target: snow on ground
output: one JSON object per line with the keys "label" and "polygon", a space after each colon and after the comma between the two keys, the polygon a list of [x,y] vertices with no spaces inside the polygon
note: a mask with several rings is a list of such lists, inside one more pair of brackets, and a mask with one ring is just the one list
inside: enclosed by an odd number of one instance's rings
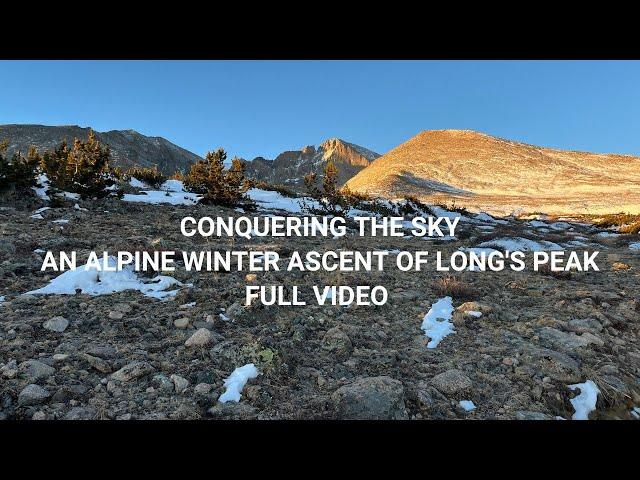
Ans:
{"label": "snow on ground", "polygon": [[229,377],[224,382],[224,386],[226,387],[226,391],[219,397],[219,402],[224,403],[229,402],[227,401],[239,402],[241,396],[241,392],[249,379],[256,378],[259,373],[257,369],[253,363],[251,363],[235,369]]}
{"label": "snow on ground", "polygon": [[588,420],[589,413],[595,410],[598,395],[600,392],[596,384],[592,380],[587,380],[586,382],[577,384],[569,385],[568,388],[574,391],[578,389],[580,390],[580,394],[574,398],[570,400],[575,412],[572,417],[573,420]]}
{"label": "snow on ground", "polygon": [[37,183],[42,187],[32,187],[32,188],[38,197],[44,200],[50,200],[49,196],[48,196],[47,192],[49,188],[49,181],[46,174],[39,174],[37,177]]}
{"label": "snow on ground", "polygon": [[506,238],[495,239],[479,244],[478,247],[493,247],[502,249],[508,251],[533,251],[556,250],[562,250],[561,246],[553,242],[547,241],[537,241],[520,237],[509,238],[505,237]]}
{"label": "snow on ground", "polygon": [[476,254],[480,256],[483,254],[487,256],[492,253],[495,252],[499,252],[496,249],[487,247],[461,247],[457,250],[465,252],[471,252]]}
{"label": "snow on ground", "polygon": [[201,196],[186,191],[182,182],[178,180],[167,180],[161,185],[160,190],[144,190],[138,194],[126,194],[122,197],[124,201],[133,202],[155,204],[188,205],[195,205],[199,200]]}
{"label": "snow on ground", "polygon": [[35,215],[31,215],[30,218],[35,219],[39,219],[37,220],[44,219],[44,217],[40,214],[33,214]]}
{"label": "snow on ground", "polygon": [[47,252],[43,249],[38,248],[38,249],[33,250],[33,253],[39,254],[43,254]]}
{"label": "snow on ground", "polygon": [[424,318],[421,327],[424,331],[426,336],[430,338],[427,348],[431,349],[436,348],[440,341],[450,334],[455,332],[453,323],[450,321],[454,310],[452,303],[452,298],[447,296],[434,303]]}
{"label": "snow on ground", "polygon": [[456,218],[460,218],[460,221],[468,220],[468,218],[457,212],[449,211],[441,207],[437,206],[429,206],[429,207],[433,214],[437,217],[444,217],[452,219],[452,220]]}
{"label": "snow on ground", "polygon": [[63,192],[56,193],[55,196],[60,197],[71,200],[78,200],[81,198],[80,194],[71,192],[61,191]]}
{"label": "snow on ground", "polygon": [[509,222],[505,220],[499,219],[497,219],[488,214],[484,212],[481,212],[474,215],[474,220],[495,224],[508,224]]}
{"label": "snow on ground", "polygon": [[135,188],[148,189],[150,188],[147,184],[141,181],[134,177],[131,177],[129,181],[130,185]]}
{"label": "snow on ground", "polygon": [[619,236],[620,234],[612,232],[604,231],[596,234],[597,237],[604,238],[614,238]]}
{"label": "snow on ground", "polygon": [[640,242],[637,242],[629,244],[629,248],[633,250],[640,250]]}
{"label": "snow on ground", "polygon": [[35,214],[40,214],[47,210],[51,209],[51,207],[42,207],[33,212]]}
{"label": "snow on ground", "polygon": [[537,229],[546,230],[548,231],[549,229],[558,231],[569,230],[573,230],[572,225],[566,222],[558,222],[548,223],[537,220],[533,220],[527,223]]}
{"label": "snow on ground", "polygon": [[482,312],[478,311],[474,311],[470,310],[465,312],[467,316],[468,315],[477,318],[481,317],[482,316]]}
{"label": "snow on ground", "polygon": [[[271,191],[254,188],[247,191],[249,197],[258,204],[258,206],[264,209],[281,210],[293,213],[301,213],[302,209],[300,203],[303,198],[292,198],[286,197],[275,191]],[[320,204],[316,201],[310,199],[306,199],[307,203],[314,208],[319,208]]]}
{"label": "snow on ground", "polygon": [[0,306],[2,306],[2,305],[5,300],[5,296],[0,296]]}
{"label": "snow on ground", "polygon": [[468,400],[461,400],[458,405],[466,411],[469,412],[475,409],[476,407],[474,403],[472,401]]}
{"label": "snow on ground", "polygon": [[579,240],[573,240],[568,242],[567,242],[563,245],[567,248],[581,248],[588,247],[591,245],[589,244]]}
{"label": "snow on ground", "polygon": [[631,415],[636,419],[640,419],[640,407],[634,407],[631,411]]}
{"label": "snow on ground", "polygon": [[[169,287],[176,286],[183,286],[183,284],[172,277],[159,275],[151,279],[141,279],[133,269],[128,266],[119,271],[100,271],[94,268],[85,269],[86,265],[73,270],[66,271],[54,279],[46,286],[26,293],[26,295],[47,295],[51,294],[68,295],[74,295],[78,289],[84,294],[95,296],[104,295],[127,290],[138,290],[146,296],[161,299],[176,295],[179,290],[165,290]],[[109,256],[108,261],[108,267],[116,267],[117,262],[115,257]]]}
{"label": "snow on ground", "polygon": [[61,224],[65,224],[69,223],[69,220],[67,219],[59,219],[55,220],[51,223]]}

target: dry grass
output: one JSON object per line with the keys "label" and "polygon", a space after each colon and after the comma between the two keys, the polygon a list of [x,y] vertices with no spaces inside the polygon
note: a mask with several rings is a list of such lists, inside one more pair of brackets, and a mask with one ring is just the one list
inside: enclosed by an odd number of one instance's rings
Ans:
{"label": "dry grass", "polygon": [[476,289],[469,283],[459,280],[453,276],[448,276],[438,279],[433,285],[433,291],[440,297],[449,296],[456,299],[474,299],[477,293]]}

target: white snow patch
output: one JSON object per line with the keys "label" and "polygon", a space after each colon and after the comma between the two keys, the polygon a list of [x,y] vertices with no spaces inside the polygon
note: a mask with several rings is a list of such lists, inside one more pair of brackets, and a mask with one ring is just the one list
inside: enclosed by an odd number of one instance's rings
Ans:
{"label": "white snow patch", "polygon": [[38,197],[44,200],[50,200],[50,199],[47,193],[49,188],[49,181],[46,174],[39,174],[37,177],[37,183],[42,187],[32,187],[32,188]]}
{"label": "white snow patch", "polygon": [[582,248],[587,247],[590,245],[589,244],[579,240],[573,240],[568,242],[567,241],[564,245],[568,248]]}
{"label": "white snow patch", "polygon": [[492,248],[486,247],[461,247],[457,250],[465,252],[470,252],[475,253],[479,255],[485,254],[487,256],[493,252],[498,252],[498,250]]}
{"label": "white snow patch", "polygon": [[637,242],[629,244],[629,248],[633,250],[640,250],[640,242]]}
{"label": "white snow patch", "polygon": [[506,238],[495,239],[481,243],[477,247],[493,247],[500,248],[506,251],[533,251],[556,250],[562,250],[561,246],[553,242],[543,240],[541,241],[537,241],[520,237],[511,238],[505,237]]}
{"label": "white snow patch", "polygon": [[231,321],[230,320],[230,318],[224,314],[223,313],[219,313],[219,317],[222,321],[227,322]]}
{"label": "white snow patch", "polygon": [[51,209],[51,207],[42,207],[33,212],[35,214],[40,214],[47,210]]}
{"label": "white snow patch", "polygon": [[461,400],[458,405],[466,411],[469,412],[475,409],[476,407],[474,403],[472,401],[468,400]]}
{"label": "white snow patch", "polygon": [[33,251],[33,253],[40,254],[46,253],[47,252],[43,249],[38,248]]}
{"label": "white snow patch", "polygon": [[[89,269],[85,266],[65,272],[51,281],[45,287],[25,293],[28,295],[47,295],[51,294],[68,295],[74,295],[78,289],[84,294],[95,296],[104,295],[127,290],[137,290],[146,296],[161,299],[176,295],[179,290],[165,290],[169,287],[184,285],[173,277],[159,275],[151,279],[141,279],[133,269],[128,266],[119,271],[100,271],[94,268]],[[115,257],[109,255],[107,264],[110,268],[116,267],[117,261]]]}
{"label": "white snow patch", "polygon": [[80,194],[71,192],[61,191],[63,192],[56,193],[55,196],[60,197],[67,199],[74,200],[78,200],[81,198]]}
{"label": "white snow patch", "polygon": [[595,410],[598,395],[600,392],[596,384],[592,380],[587,380],[586,382],[577,384],[569,385],[568,388],[574,390],[579,389],[581,393],[570,401],[575,411],[572,417],[573,420],[588,420],[589,413]]}
{"label": "white snow patch", "polygon": [[452,303],[452,298],[447,296],[439,300],[433,304],[428,312],[424,317],[421,329],[425,331],[425,335],[430,338],[427,348],[431,349],[436,348],[440,341],[450,334],[455,332],[453,325],[450,321],[454,309]]}
{"label": "white snow patch", "polygon": [[[262,208],[287,211],[293,213],[301,213],[300,199],[286,197],[277,192],[254,188],[247,191],[248,196]],[[317,208],[319,206],[318,202],[307,199],[307,202],[312,206]]]}
{"label": "white snow patch", "polygon": [[184,188],[183,182],[178,180],[167,180],[160,186],[160,190],[144,190],[139,194],[124,194],[123,201],[154,204],[189,205],[195,205],[201,198],[198,194],[187,192]]}
{"label": "white snow patch", "polygon": [[2,304],[5,300],[5,296],[0,296],[0,306],[2,306]]}
{"label": "white snow patch", "polygon": [[452,220],[456,218],[460,218],[460,221],[465,220],[467,218],[457,212],[452,212],[440,207],[433,205],[435,206],[429,206],[430,209],[436,217],[443,217],[452,219]]}
{"label": "white snow patch", "polygon": [[640,407],[634,407],[630,412],[633,417],[637,419],[640,419]]}
{"label": "white snow patch", "polygon": [[604,231],[596,234],[597,237],[602,238],[614,238],[619,236],[621,234],[610,232]]}
{"label": "white snow patch", "polygon": [[44,217],[40,214],[33,214],[35,215],[31,215],[30,218],[35,219],[44,219]]}
{"label": "white snow patch", "polygon": [[471,316],[477,318],[481,317],[482,316],[482,312],[478,311],[465,311],[466,315]]}
{"label": "white snow patch", "polygon": [[129,181],[130,185],[135,188],[148,189],[149,187],[147,184],[141,181],[134,177],[131,177]]}
{"label": "white snow patch", "polygon": [[259,373],[257,369],[253,363],[251,363],[235,369],[229,377],[224,382],[224,386],[226,387],[226,391],[218,398],[219,402],[224,403],[230,401],[239,402],[241,396],[241,392],[249,379],[256,378]]}
{"label": "white snow patch", "polygon": [[200,197],[196,194],[187,192],[178,192],[155,190],[149,190],[139,194],[126,194],[122,197],[124,201],[133,202],[153,204],[189,205],[193,205],[197,203]]}
{"label": "white snow patch", "polygon": [[57,219],[59,220],[55,220],[51,223],[61,224],[65,224],[69,223],[69,220],[67,219]]}

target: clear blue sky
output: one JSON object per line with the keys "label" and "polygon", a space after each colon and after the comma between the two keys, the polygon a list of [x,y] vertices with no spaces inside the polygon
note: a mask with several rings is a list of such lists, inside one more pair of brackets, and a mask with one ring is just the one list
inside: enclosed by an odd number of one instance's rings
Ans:
{"label": "clear blue sky", "polygon": [[77,124],[100,130],[133,129],[147,135],[162,136],[200,155],[221,145],[231,154],[250,159],[259,155],[271,158],[283,150],[296,149],[335,136],[383,153],[424,129],[472,129],[506,138],[544,146],[602,152],[640,154],[640,62],[585,62],[563,61],[540,62],[424,61],[222,61],[218,62],[144,61],[0,61],[0,123]]}

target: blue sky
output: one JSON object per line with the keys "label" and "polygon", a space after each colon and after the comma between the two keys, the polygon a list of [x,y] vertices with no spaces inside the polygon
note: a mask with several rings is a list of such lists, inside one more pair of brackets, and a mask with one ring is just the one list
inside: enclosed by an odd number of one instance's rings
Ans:
{"label": "blue sky", "polygon": [[285,61],[0,61],[0,123],[76,124],[102,130],[133,129],[147,135],[162,136],[200,155],[221,145],[231,154],[250,159],[259,155],[272,158],[281,151],[319,143],[329,137],[338,137],[383,153],[423,130],[448,128],[469,129],[537,145],[589,151],[640,154],[640,62],[512,61]]}

